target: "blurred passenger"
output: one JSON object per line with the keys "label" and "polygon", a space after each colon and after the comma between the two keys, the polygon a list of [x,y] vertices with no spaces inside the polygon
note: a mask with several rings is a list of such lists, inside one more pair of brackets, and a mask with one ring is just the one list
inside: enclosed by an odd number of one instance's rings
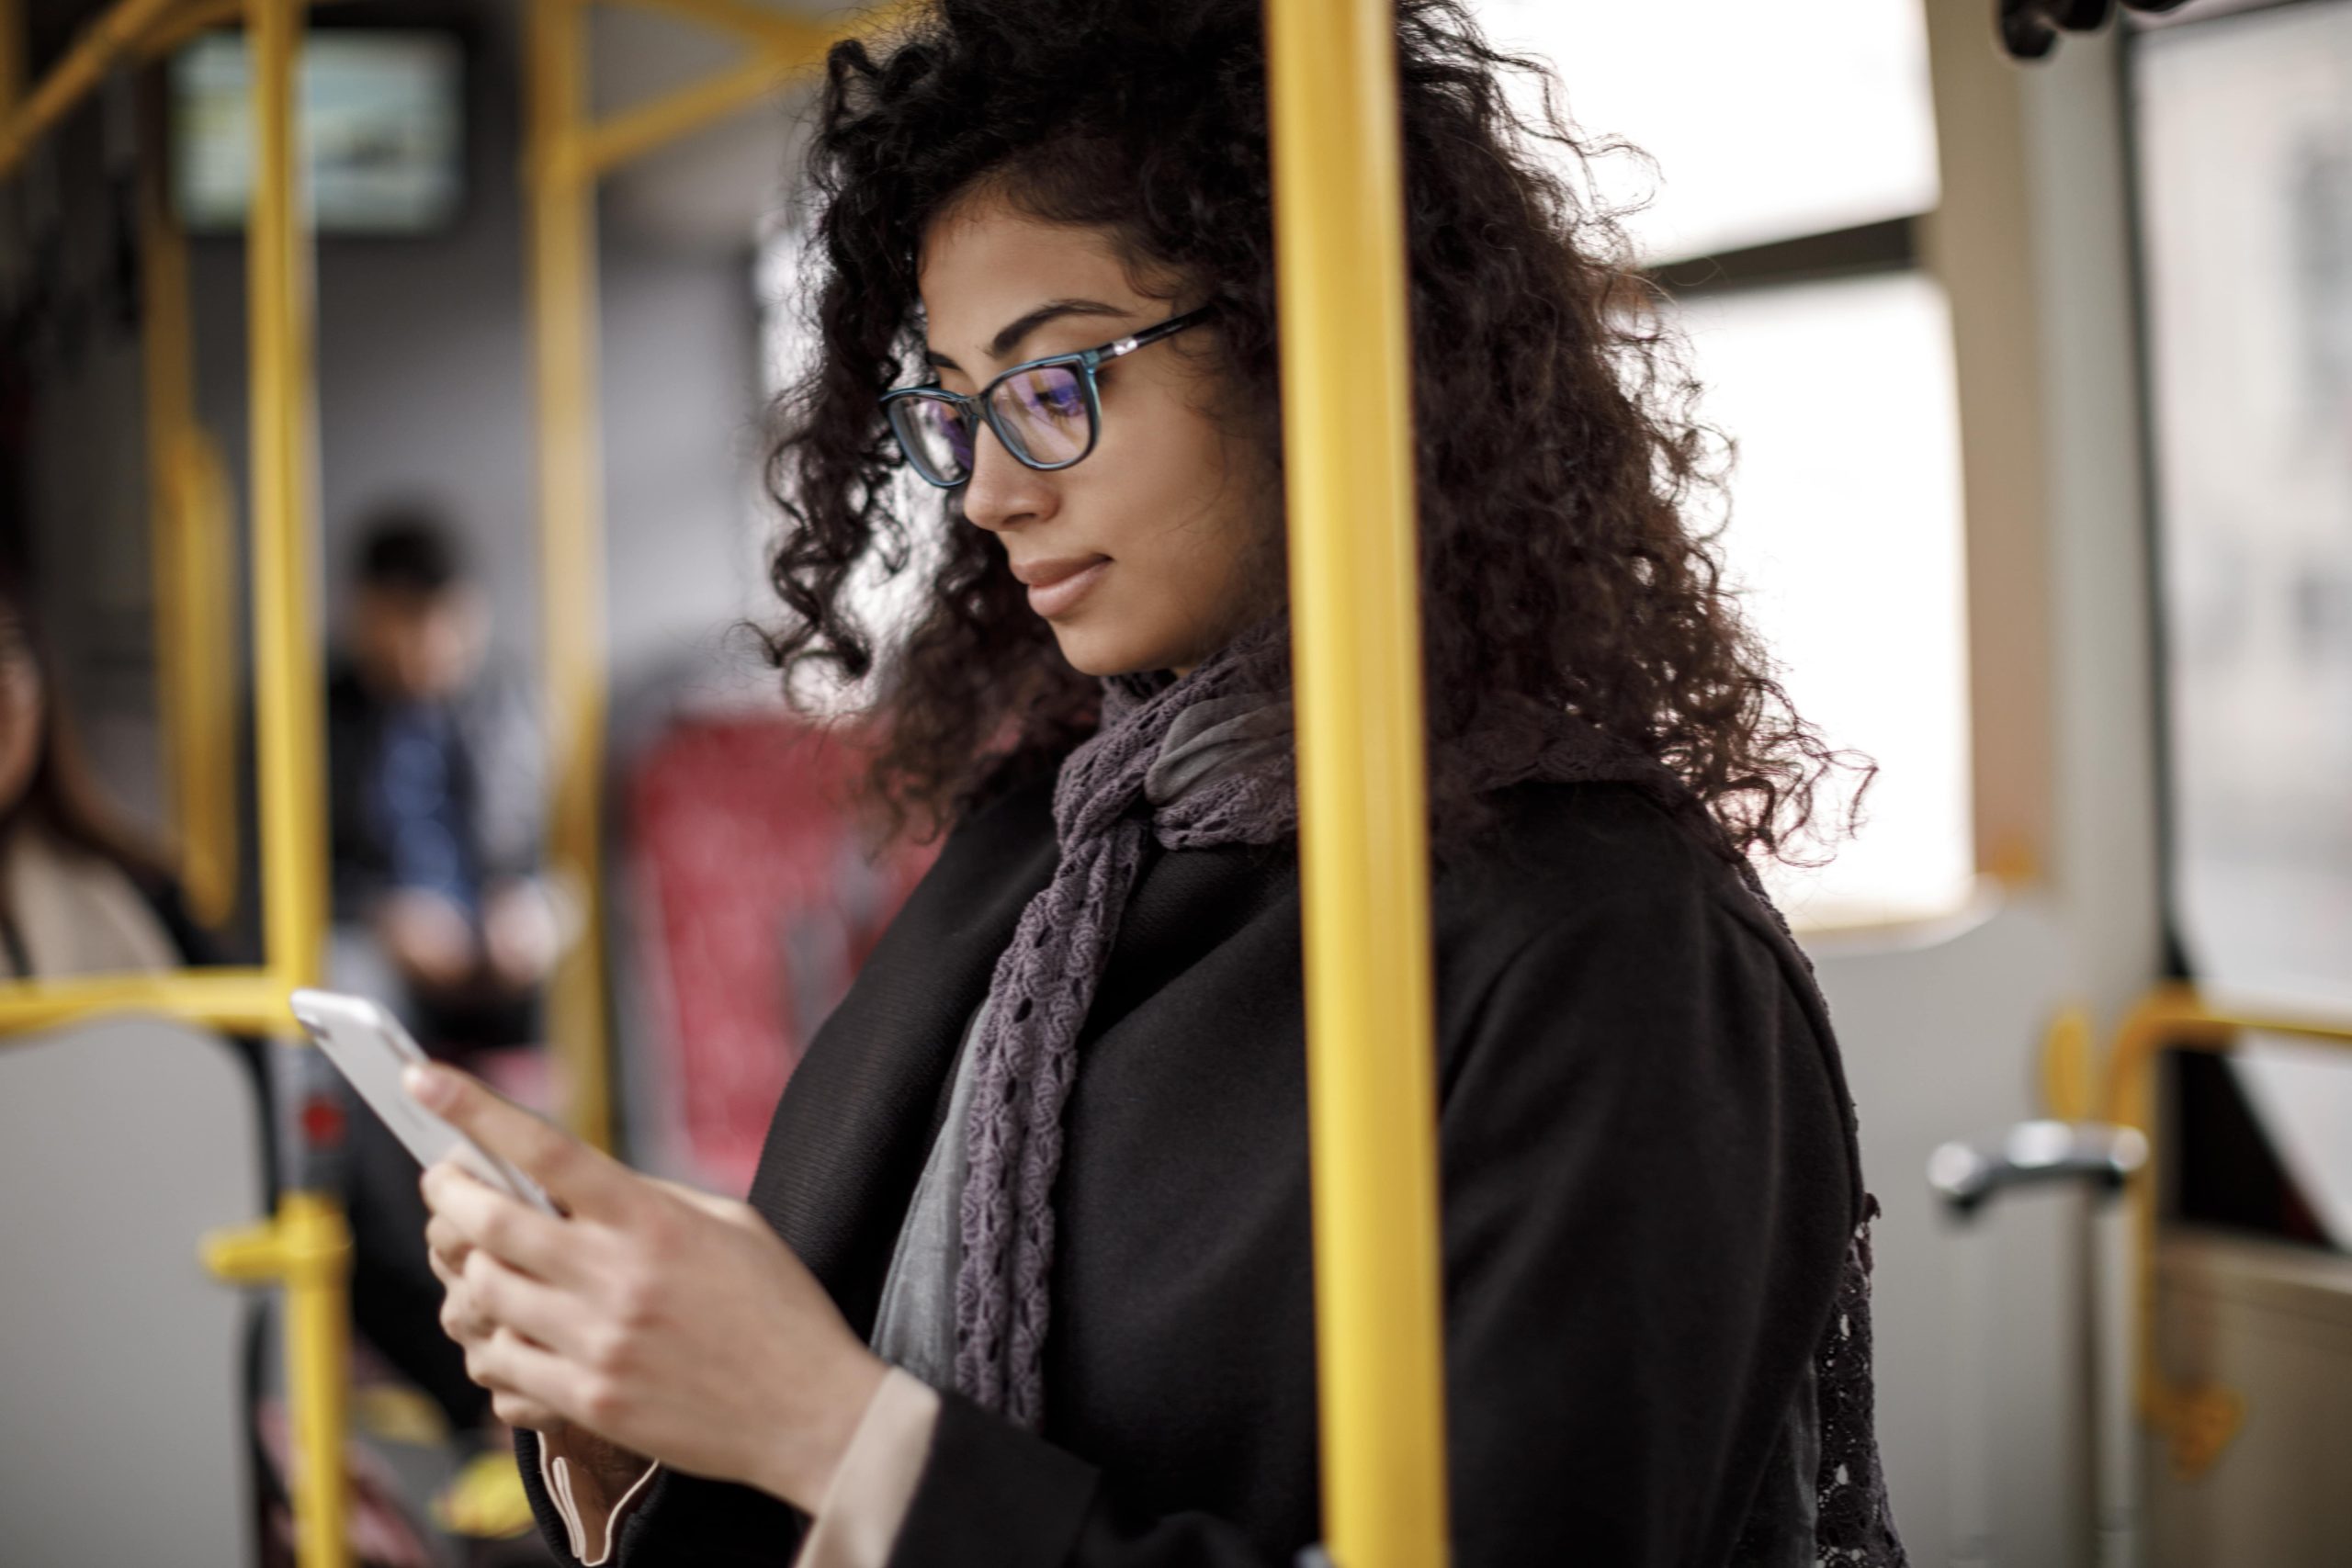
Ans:
{"label": "blurred passenger", "polygon": [[[87,761],[51,660],[35,624],[29,586],[16,572],[0,568],[0,961],[11,979],[164,972],[218,962],[213,940],[188,915],[168,860],[112,807]],[[356,1448],[350,1452],[353,1508],[348,1527],[355,1558],[367,1568],[424,1568],[432,1559],[379,1466]],[[282,1407],[263,1396],[259,1363],[249,1354],[251,1417],[254,1421],[256,1498],[265,1564],[292,1564],[294,1528],[288,1486],[289,1465]],[[226,1040],[252,1077],[263,1140],[262,1167],[273,1193],[277,1169],[267,1066],[256,1040],[229,1035]]]}
{"label": "blurred passenger", "polygon": [[169,970],[199,960],[203,938],[187,917],[165,862],[107,803],[85,759],[69,713],[56,690],[32,620],[26,587],[14,574],[0,574],[0,958],[10,976],[25,978]]}
{"label": "blurred passenger", "polygon": [[[443,1067],[414,1072],[414,1092],[540,1179],[566,1213],[541,1213],[444,1163],[424,1178],[447,1319],[500,1412],[542,1436],[520,1445],[548,1542],[579,1562],[922,1568],[1279,1568],[1323,1538],[1285,503],[1263,16],[1259,0],[944,0],[834,51],[808,138],[820,239],[818,362],[786,402],[770,472],[787,512],[770,570],[789,615],[775,650],[789,670],[873,677],[873,793],[947,830],[941,852],[787,1082],[746,1203],[699,1197],[641,1177]],[[1871,1418],[1866,1190],[1834,1031],[1811,972],[1750,863],[1800,847],[1829,750],[1792,709],[1709,541],[1707,447],[1622,236],[1538,155],[1579,145],[1451,0],[1405,0],[1396,29],[1416,427],[1407,454],[1357,431],[1354,460],[1417,468],[1434,988],[1426,1008],[1441,1181],[1451,1560],[1463,1568],[1551,1563],[1901,1565]],[[871,563],[917,573],[910,636],[884,642],[854,585]]]}
{"label": "blurred passenger", "polygon": [[[531,1100],[542,1098],[537,1017],[541,989],[560,952],[557,905],[537,873],[542,772],[536,714],[516,677],[492,660],[491,604],[468,570],[454,534],[435,516],[403,509],[377,516],[364,531],[346,618],[328,681],[328,749],[334,929],[330,983],[387,1002],[430,1054],[463,1063]],[[440,1292],[425,1256],[413,1158],[356,1098],[348,1100],[349,1162],[346,1196],[355,1247],[351,1314],[363,1337],[435,1403],[458,1442],[503,1454],[506,1439],[438,1320]]]}
{"label": "blurred passenger", "polygon": [[[328,682],[334,897],[340,971],[347,979],[370,949],[381,960],[391,1003],[430,1052],[449,1055],[535,1041],[538,994],[559,953],[560,927],[554,902],[537,874],[541,814],[540,739],[533,709],[517,680],[490,660],[492,621],[488,598],[468,573],[453,535],[434,517],[403,511],[378,518],[364,536],[344,641]],[[383,993],[383,982],[356,987]]]}

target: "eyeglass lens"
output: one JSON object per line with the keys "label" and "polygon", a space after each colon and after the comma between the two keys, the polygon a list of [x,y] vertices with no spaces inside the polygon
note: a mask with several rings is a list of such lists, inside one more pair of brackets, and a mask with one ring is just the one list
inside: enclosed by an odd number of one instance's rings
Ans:
{"label": "eyeglass lens", "polygon": [[973,456],[973,423],[962,406],[938,398],[919,396],[894,400],[889,409],[892,426],[909,455],[930,480],[942,484],[957,484],[969,475]]}
{"label": "eyeglass lens", "polygon": [[[1066,365],[1027,368],[995,385],[989,396],[996,427],[1017,459],[1042,468],[1067,465],[1085,455],[1091,441],[1090,412],[1080,371]],[[920,395],[897,399],[888,406],[892,426],[910,456],[933,481],[950,486],[968,479],[974,460],[974,425],[964,405],[943,397]]]}
{"label": "eyeglass lens", "polygon": [[1038,465],[1051,467],[1072,462],[1086,452],[1090,434],[1087,405],[1078,369],[1068,366],[1048,366],[1023,371],[996,385],[990,398],[999,428],[1006,436],[1016,457]]}

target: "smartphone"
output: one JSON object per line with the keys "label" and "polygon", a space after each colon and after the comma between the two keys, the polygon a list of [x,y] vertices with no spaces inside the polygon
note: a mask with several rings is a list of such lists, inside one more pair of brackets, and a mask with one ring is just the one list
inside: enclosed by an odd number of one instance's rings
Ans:
{"label": "smartphone", "polygon": [[402,1070],[411,1064],[424,1065],[429,1059],[391,1013],[371,998],[313,989],[299,989],[290,998],[290,1009],[300,1025],[376,1114],[424,1167],[451,1156],[484,1182],[550,1214],[560,1213],[535,1180],[413,1100],[401,1083]]}

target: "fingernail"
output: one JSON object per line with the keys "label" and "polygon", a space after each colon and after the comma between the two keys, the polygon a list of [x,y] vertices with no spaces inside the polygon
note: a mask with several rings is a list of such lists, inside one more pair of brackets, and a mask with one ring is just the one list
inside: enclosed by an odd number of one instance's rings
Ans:
{"label": "fingernail", "polygon": [[407,1092],[417,1101],[428,1109],[438,1111],[447,1108],[456,1099],[456,1085],[448,1076],[425,1066],[412,1066],[403,1069],[402,1081]]}

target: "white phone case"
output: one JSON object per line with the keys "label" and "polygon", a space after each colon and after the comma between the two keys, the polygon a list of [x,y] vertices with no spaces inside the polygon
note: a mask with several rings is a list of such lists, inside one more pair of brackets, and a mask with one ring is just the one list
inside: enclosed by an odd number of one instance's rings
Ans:
{"label": "white phone case", "polygon": [[370,998],[312,989],[294,991],[289,1005],[296,1019],[361,1097],[424,1167],[451,1156],[486,1183],[552,1214],[559,1213],[543,1190],[522,1171],[486,1150],[411,1097],[401,1081],[403,1067],[429,1060],[390,1011]]}

